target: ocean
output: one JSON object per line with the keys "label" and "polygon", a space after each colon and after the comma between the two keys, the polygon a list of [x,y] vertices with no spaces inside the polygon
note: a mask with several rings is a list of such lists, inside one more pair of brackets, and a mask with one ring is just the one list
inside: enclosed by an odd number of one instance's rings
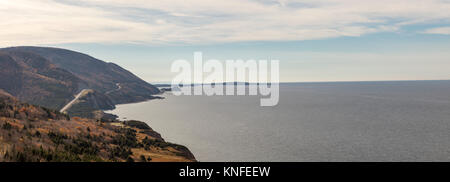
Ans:
{"label": "ocean", "polygon": [[280,83],[280,101],[275,107],[263,107],[259,106],[260,96],[175,96],[167,92],[162,95],[165,99],[130,104],[118,105],[116,109],[108,112],[118,115],[120,119],[134,119],[144,121],[161,134],[167,141],[187,146],[199,161],[450,161],[450,81],[382,81],[378,82],[340,82],[318,83]]}

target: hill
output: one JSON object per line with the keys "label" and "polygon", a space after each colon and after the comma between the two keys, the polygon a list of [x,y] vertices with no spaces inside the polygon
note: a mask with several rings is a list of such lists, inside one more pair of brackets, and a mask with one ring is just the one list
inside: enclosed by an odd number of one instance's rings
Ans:
{"label": "hill", "polygon": [[161,92],[157,88],[139,78],[130,72],[113,63],[109,63],[99,60],[88,55],[68,50],[56,48],[36,47],[12,47],[0,49],[0,87],[20,100],[29,103],[44,106],[53,109],[60,109],[68,103],[83,89],[90,89],[95,92],[91,96],[99,97],[88,99],[93,103],[105,103],[107,104],[90,105],[90,108],[99,109],[111,109],[111,104],[119,104],[142,101],[153,98],[152,95]]}

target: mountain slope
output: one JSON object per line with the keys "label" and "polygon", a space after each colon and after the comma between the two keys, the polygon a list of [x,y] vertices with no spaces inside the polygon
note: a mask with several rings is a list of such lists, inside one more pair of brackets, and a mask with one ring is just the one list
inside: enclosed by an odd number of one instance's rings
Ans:
{"label": "mountain slope", "polygon": [[3,89],[19,99],[33,104],[40,105],[55,109],[62,106],[66,101],[72,97],[73,93],[77,91],[80,80],[76,76],[65,70],[57,67],[44,58],[38,55],[30,53],[17,51],[18,52],[9,52],[7,53],[0,51],[0,89]]}
{"label": "mountain slope", "polygon": [[[21,100],[27,102],[48,107],[54,109],[59,109],[72,100],[77,93],[83,89],[92,89],[102,97],[103,103],[108,103],[118,104],[141,101],[153,98],[151,95],[160,92],[157,88],[139,78],[130,72],[113,63],[107,63],[84,54],[68,50],[56,48],[36,47],[12,47],[0,49],[0,88],[5,90]],[[98,109],[110,109],[109,104],[108,107]]]}

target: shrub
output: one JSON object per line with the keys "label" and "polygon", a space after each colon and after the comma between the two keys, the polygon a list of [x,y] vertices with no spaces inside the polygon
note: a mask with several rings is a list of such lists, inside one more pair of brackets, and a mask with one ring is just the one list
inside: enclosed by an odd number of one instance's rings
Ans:
{"label": "shrub", "polygon": [[9,130],[12,128],[12,125],[7,122],[6,122],[2,125],[2,129]]}

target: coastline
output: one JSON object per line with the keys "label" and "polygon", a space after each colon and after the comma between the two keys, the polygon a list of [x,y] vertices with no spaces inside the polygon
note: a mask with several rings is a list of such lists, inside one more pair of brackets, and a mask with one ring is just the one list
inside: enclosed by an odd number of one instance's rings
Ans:
{"label": "coastline", "polygon": [[[162,162],[167,160],[175,162],[197,162],[194,154],[186,146],[174,143],[168,142],[167,143],[163,137],[162,138],[160,133],[152,129],[152,127],[148,125],[145,121],[141,121],[130,118],[120,117],[120,116],[111,113],[114,109],[110,110],[101,110],[105,115],[109,115],[115,119],[110,124],[114,126],[118,126],[124,128],[131,128],[136,130],[140,133],[144,134],[159,141],[163,143],[162,146],[170,146],[174,150],[179,152],[174,155],[174,160],[169,156],[164,158],[160,161],[154,161],[157,162]],[[119,105],[123,105],[140,103],[147,102],[152,100],[161,99],[165,99],[165,97],[157,96],[152,96],[153,98],[140,101],[126,103],[116,104],[115,107]],[[138,123],[137,125],[143,126],[143,129],[135,126],[131,126],[127,123],[131,122]],[[179,159],[177,158],[180,156],[188,160]],[[158,95],[164,94],[164,91],[161,91]],[[134,151],[140,153],[144,151]],[[160,146],[161,144],[156,144]],[[162,155],[157,154],[158,156]]]}

